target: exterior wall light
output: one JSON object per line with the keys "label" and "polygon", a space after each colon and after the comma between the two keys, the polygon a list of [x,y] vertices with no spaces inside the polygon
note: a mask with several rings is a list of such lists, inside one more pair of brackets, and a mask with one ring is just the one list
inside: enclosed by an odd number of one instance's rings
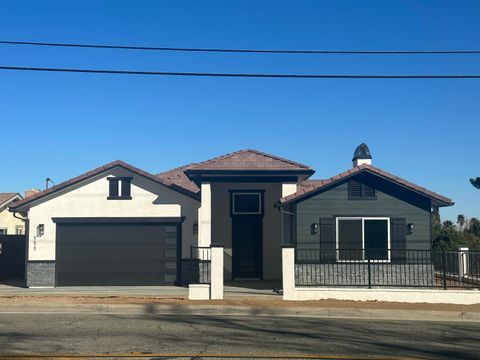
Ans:
{"label": "exterior wall light", "polygon": [[406,228],[407,235],[412,235],[414,232],[414,223],[408,223],[406,227],[407,229]]}
{"label": "exterior wall light", "polygon": [[43,236],[44,234],[44,224],[39,224],[38,226],[37,224],[36,231],[36,236],[39,237]]}
{"label": "exterior wall light", "polygon": [[318,233],[319,225],[318,223],[312,223],[310,227],[310,231],[311,235],[314,235]]}

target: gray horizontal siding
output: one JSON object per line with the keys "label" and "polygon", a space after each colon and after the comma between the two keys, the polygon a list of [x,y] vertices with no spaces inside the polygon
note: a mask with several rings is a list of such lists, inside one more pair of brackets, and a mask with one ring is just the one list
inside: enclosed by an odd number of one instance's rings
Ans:
{"label": "gray horizontal siding", "polygon": [[425,204],[421,204],[417,206],[381,191],[377,189],[377,200],[348,200],[347,183],[344,183],[325,192],[316,195],[301,202],[296,205],[297,220],[296,235],[297,246],[300,248],[319,248],[319,234],[311,235],[309,226],[313,223],[318,223],[320,217],[343,216],[379,216],[405,218],[407,223],[415,223],[414,235],[407,235],[407,249],[430,249],[430,212],[425,209]]}

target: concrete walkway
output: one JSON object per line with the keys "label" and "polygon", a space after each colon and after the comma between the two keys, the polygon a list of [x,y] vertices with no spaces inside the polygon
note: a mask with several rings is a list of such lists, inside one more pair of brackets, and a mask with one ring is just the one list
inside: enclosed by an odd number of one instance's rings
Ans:
{"label": "concrete walkway", "polygon": [[78,314],[131,315],[202,316],[238,316],[275,318],[284,317],[317,319],[353,319],[376,320],[421,321],[473,322],[480,323],[480,312],[472,311],[451,311],[405,310],[353,308],[325,308],[300,306],[296,307],[242,306],[230,305],[212,305],[200,304],[196,305],[175,303],[169,304],[60,304],[53,304],[43,303],[24,305],[26,304],[0,304],[0,314]]}
{"label": "concrete walkway", "polygon": [[[38,296],[142,296],[171,297],[188,298],[188,288],[177,286],[84,286],[66,287],[44,288],[25,288],[22,280],[12,280],[12,281],[0,283],[0,296],[27,296],[31,295]],[[281,285],[280,282],[245,281],[241,282],[231,282],[226,284],[224,288],[224,294],[225,298],[269,296],[276,297],[280,297],[278,290]]]}

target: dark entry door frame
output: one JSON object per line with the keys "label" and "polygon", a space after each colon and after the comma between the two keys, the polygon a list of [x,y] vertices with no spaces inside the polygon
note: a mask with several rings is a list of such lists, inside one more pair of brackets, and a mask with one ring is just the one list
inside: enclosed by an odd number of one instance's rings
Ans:
{"label": "dark entry door frame", "polygon": [[[264,194],[265,190],[245,190],[230,190],[230,213],[232,221],[232,280],[242,278],[263,279],[263,227],[264,205]],[[243,209],[236,211],[235,206],[235,195],[251,195],[247,202],[253,200],[257,195],[259,203],[257,208],[250,212]],[[253,202],[250,204],[254,207]]]}

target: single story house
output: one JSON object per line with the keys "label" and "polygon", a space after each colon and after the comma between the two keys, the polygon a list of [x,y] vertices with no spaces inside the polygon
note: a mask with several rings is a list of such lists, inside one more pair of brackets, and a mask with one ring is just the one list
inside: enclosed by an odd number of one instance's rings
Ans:
{"label": "single story house", "polygon": [[155,285],[181,283],[185,270],[182,261],[191,258],[192,248],[208,247],[212,244],[221,244],[224,249],[224,277],[228,280],[251,279],[276,280],[282,277],[282,244],[293,244],[299,249],[321,249],[323,256],[330,261],[339,262],[346,259],[384,261],[400,255],[389,250],[431,249],[431,214],[440,207],[453,205],[452,200],[390,174],[371,165],[371,153],[363,143],[355,150],[352,169],[325,180],[309,180],[315,171],[307,165],[254,150],[242,150],[199,163],[194,163],[155,175],[120,161],[115,161],[17,202],[10,210],[27,218],[27,286],[122,285]]}
{"label": "single story house", "polygon": [[19,193],[11,192],[0,193],[0,235],[20,235],[24,234],[24,222],[21,218],[13,216],[15,215],[7,210],[8,208],[13,205],[15,201],[18,201],[22,199],[22,197]]}

